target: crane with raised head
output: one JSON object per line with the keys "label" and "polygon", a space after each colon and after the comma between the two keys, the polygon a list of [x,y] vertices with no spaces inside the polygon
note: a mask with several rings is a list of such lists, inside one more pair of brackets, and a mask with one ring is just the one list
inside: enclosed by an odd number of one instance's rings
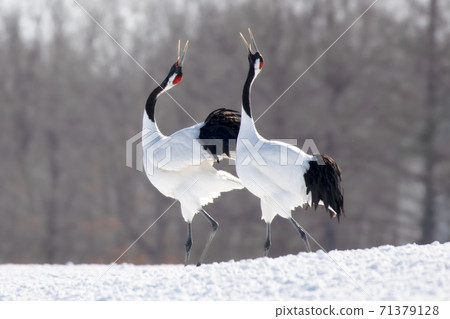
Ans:
{"label": "crane with raised head", "polygon": [[[180,130],[169,136],[163,135],[158,128],[155,118],[155,106],[158,98],[165,92],[177,85],[182,79],[182,69],[188,45],[188,40],[180,57],[180,42],[178,42],[178,59],[171,67],[167,76],[150,94],[147,100],[143,117],[142,145],[143,149],[143,163],[148,179],[163,195],[176,199],[180,202],[182,215],[187,224],[187,235],[185,261],[185,265],[188,265],[192,242],[192,220],[199,211],[211,224],[212,230],[197,265],[198,266],[202,263],[218,228],[218,222],[204,210],[203,206],[210,203],[222,193],[243,188],[239,179],[231,174],[222,170],[217,170],[212,164],[225,156],[232,157],[233,151],[230,146],[229,141],[237,138],[240,122],[240,113],[227,109],[217,109],[207,116],[205,121]],[[208,145],[208,140],[219,141],[221,145]]]}
{"label": "crane with raised head", "polygon": [[307,251],[311,251],[308,239],[303,228],[293,219],[291,211],[300,205],[306,208],[311,206],[316,209],[318,205],[323,205],[330,216],[339,218],[344,213],[343,206],[343,194],[341,186],[341,170],[334,160],[328,155],[321,155],[313,156],[292,145],[283,142],[267,140],[258,133],[252,116],[251,101],[251,86],[264,65],[264,60],[257,47],[252,33],[249,28],[250,43],[240,34],[248,50],[249,71],[243,87],[242,98],[241,124],[236,147],[236,169],[238,177],[246,188],[260,199],[262,218],[266,223],[266,239],[264,247],[265,255],[267,257],[271,243],[271,224],[274,217],[278,215],[289,220],[300,234],[306,246]]}

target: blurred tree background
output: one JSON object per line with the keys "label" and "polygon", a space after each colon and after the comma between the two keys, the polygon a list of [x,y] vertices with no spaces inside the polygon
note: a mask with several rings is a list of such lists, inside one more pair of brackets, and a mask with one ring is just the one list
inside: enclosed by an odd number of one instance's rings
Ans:
{"label": "blurred tree background", "polygon": [[[173,203],[152,187],[144,173],[124,165],[126,140],[140,131],[145,100],[156,84],[72,0],[4,1],[0,5],[0,190],[0,263],[108,263],[113,261]],[[321,152],[330,154],[342,167],[346,215],[339,224],[319,208],[316,212],[297,209],[293,215],[325,249],[354,249],[390,244],[446,242],[450,237],[450,2],[434,0],[379,0],[256,124],[262,135],[269,138],[296,138],[301,146],[306,138],[312,138]],[[296,0],[173,1],[78,1],[158,82],[163,80],[176,57],[177,40],[190,40],[182,83],[169,93],[199,122],[214,108],[227,107],[240,110],[241,90],[248,70],[247,53],[238,34],[251,26],[265,60],[264,70],[253,87],[254,114],[257,119],[372,2],[352,0]],[[247,190],[226,193],[206,209],[221,225],[207,257],[209,262],[262,256],[265,233],[258,200]],[[176,203],[118,262],[147,263],[182,263],[184,258],[185,224]],[[168,96],[162,96],[157,105],[156,115],[162,132],[168,134],[195,123]],[[286,220],[279,218],[273,223],[272,256],[297,253],[305,248],[296,231]],[[198,216],[194,221],[193,261],[198,256],[207,238],[211,226]]]}

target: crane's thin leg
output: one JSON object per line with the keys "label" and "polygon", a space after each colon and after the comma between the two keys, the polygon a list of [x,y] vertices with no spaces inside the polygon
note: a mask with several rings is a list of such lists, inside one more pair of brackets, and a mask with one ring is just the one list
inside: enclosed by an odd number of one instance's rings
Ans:
{"label": "crane's thin leg", "polygon": [[199,260],[197,264],[197,266],[200,266],[202,264],[210,244],[214,237],[218,228],[218,224],[206,211],[202,209],[201,212],[204,217],[211,222],[212,228],[212,232],[211,230],[210,236],[207,242]]}
{"label": "crane's thin leg", "polygon": [[192,229],[190,221],[187,225],[187,231],[188,235],[187,240],[185,244],[186,249],[185,262],[185,266],[189,265],[188,264],[190,253],[190,252],[192,245]]}
{"label": "crane's thin leg", "polygon": [[307,251],[310,252],[311,252],[310,246],[306,235],[301,226],[291,217],[290,220],[291,222],[294,226],[299,232],[301,236],[305,243]]}
{"label": "crane's thin leg", "polygon": [[266,241],[264,247],[265,257],[269,256],[268,255],[271,243],[271,223],[266,223]]}

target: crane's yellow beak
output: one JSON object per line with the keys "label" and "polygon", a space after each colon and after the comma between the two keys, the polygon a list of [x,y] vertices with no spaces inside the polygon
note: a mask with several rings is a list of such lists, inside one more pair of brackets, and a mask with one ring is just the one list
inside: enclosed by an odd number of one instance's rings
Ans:
{"label": "crane's yellow beak", "polygon": [[248,49],[251,54],[254,54],[259,51],[256,44],[253,34],[250,28],[248,28],[248,30],[250,37],[250,44],[248,43],[242,33],[240,33],[240,35],[244,43]]}
{"label": "crane's yellow beak", "polygon": [[178,66],[182,67],[183,65],[187,50],[189,42],[189,40],[187,40],[185,46],[181,55],[180,57],[180,43],[181,41],[179,39],[178,43],[177,60],[177,66]]}
{"label": "crane's yellow beak", "polygon": [[249,52],[253,54],[253,52],[252,52],[250,44],[249,45],[242,33],[240,33],[240,35],[245,45],[249,51]]}
{"label": "crane's yellow beak", "polygon": [[259,52],[259,49],[257,47],[256,42],[254,38],[253,34],[250,28],[248,28],[248,31],[250,36],[251,44],[254,48],[252,48],[256,51],[254,52]]}

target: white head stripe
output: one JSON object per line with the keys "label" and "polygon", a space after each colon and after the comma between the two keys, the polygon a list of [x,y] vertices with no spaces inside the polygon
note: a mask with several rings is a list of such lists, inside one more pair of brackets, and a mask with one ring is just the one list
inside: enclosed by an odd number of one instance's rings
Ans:
{"label": "white head stripe", "polygon": [[259,58],[255,60],[254,64],[254,68],[257,70],[261,69],[260,68],[260,60]]}

